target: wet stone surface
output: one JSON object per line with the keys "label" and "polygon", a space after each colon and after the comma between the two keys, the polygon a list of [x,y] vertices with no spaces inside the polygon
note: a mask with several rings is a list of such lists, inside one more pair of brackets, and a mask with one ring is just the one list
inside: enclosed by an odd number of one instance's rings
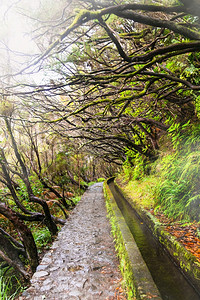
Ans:
{"label": "wet stone surface", "polygon": [[95,184],[86,191],[81,200],[70,216],[66,224],[59,233],[49,252],[45,254],[41,263],[38,267],[36,273],[32,276],[31,285],[19,298],[20,300],[29,299],[33,300],[52,299],[58,300],[69,299],[82,299],[86,300],[105,299],[119,299],[117,291],[120,285],[121,275],[118,266],[118,261],[115,253],[113,239],[110,233],[110,225],[106,215],[106,210],[102,190],[102,183]]}

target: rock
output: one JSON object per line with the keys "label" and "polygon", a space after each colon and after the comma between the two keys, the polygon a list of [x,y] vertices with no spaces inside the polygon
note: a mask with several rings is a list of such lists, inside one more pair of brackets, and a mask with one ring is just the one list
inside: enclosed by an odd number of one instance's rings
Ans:
{"label": "rock", "polygon": [[75,297],[80,296],[80,291],[77,289],[75,289],[69,292],[69,296],[74,296]]}
{"label": "rock", "polygon": [[38,271],[40,272],[36,272],[34,275],[35,278],[40,278],[48,275],[49,273],[45,271]]}
{"label": "rock", "polygon": [[38,272],[44,270],[48,267],[48,265],[44,265],[42,264],[38,266],[36,270],[36,272]]}
{"label": "rock", "polygon": [[45,285],[41,287],[41,292],[45,292],[48,291],[48,292],[54,287],[50,285]]}
{"label": "rock", "polygon": [[52,261],[52,259],[45,256],[44,257],[42,260],[42,264],[48,264],[49,265]]}
{"label": "rock", "polygon": [[59,266],[55,266],[49,269],[50,273],[51,272],[55,271],[59,269]]}

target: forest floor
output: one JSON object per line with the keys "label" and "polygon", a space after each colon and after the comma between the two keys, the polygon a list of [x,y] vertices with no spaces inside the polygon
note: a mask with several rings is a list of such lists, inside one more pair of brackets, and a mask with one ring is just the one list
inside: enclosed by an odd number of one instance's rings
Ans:
{"label": "forest floor", "polygon": [[46,253],[31,280],[31,286],[17,299],[22,300],[29,299],[33,300],[52,299],[52,300],[77,299],[92,300],[101,299],[105,300],[126,299],[125,294],[121,286],[122,280],[118,261],[110,231],[111,230],[105,206],[102,188],[102,183],[97,183],[92,186],[85,192],[80,201],[59,233],[49,252]]}

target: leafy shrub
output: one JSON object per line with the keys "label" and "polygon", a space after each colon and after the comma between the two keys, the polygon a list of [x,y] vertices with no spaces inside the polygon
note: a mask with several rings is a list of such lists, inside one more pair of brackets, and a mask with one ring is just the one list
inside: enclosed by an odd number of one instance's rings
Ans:
{"label": "leafy shrub", "polygon": [[139,180],[145,177],[145,175],[148,175],[149,173],[149,163],[148,159],[141,154],[140,153],[136,153],[133,151],[129,149],[126,153],[127,158],[125,163],[124,164],[123,168],[124,174],[127,180]]}
{"label": "leafy shrub", "polygon": [[52,237],[50,231],[46,228],[38,228],[33,232],[33,236],[38,249],[39,251],[42,248],[46,247],[51,241],[52,243]]}
{"label": "leafy shrub", "polygon": [[[30,176],[29,178],[34,195],[38,195],[37,196],[41,195],[42,191],[43,191],[43,187],[41,183],[38,179],[33,176]],[[18,182],[19,187],[17,188],[18,194],[22,199],[28,201],[28,194],[26,186],[23,180],[19,179]]]}
{"label": "leafy shrub", "polygon": [[163,207],[165,212],[171,217],[178,218],[190,218],[199,221],[200,219],[200,184],[199,186],[200,178],[200,127],[199,125],[193,126],[187,131],[182,134],[179,132],[179,140],[176,144],[176,151],[173,155],[169,155],[162,160],[161,165],[161,177],[157,185],[156,192],[156,197],[159,205]]}
{"label": "leafy shrub", "polygon": [[76,196],[71,199],[75,205],[80,201],[81,197],[82,196]]}

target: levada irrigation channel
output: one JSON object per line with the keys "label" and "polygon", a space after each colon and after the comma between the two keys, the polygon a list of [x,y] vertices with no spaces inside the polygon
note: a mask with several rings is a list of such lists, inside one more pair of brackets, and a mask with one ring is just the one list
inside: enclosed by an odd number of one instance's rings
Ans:
{"label": "levada irrigation channel", "polygon": [[147,224],[142,223],[141,220],[131,206],[126,200],[115,185],[113,181],[108,184],[118,206],[121,211],[142,255],[145,262],[151,274],[156,285],[159,290],[163,300],[199,300],[200,296],[190,283],[178,268],[160,244],[154,237],[146,225]]}

